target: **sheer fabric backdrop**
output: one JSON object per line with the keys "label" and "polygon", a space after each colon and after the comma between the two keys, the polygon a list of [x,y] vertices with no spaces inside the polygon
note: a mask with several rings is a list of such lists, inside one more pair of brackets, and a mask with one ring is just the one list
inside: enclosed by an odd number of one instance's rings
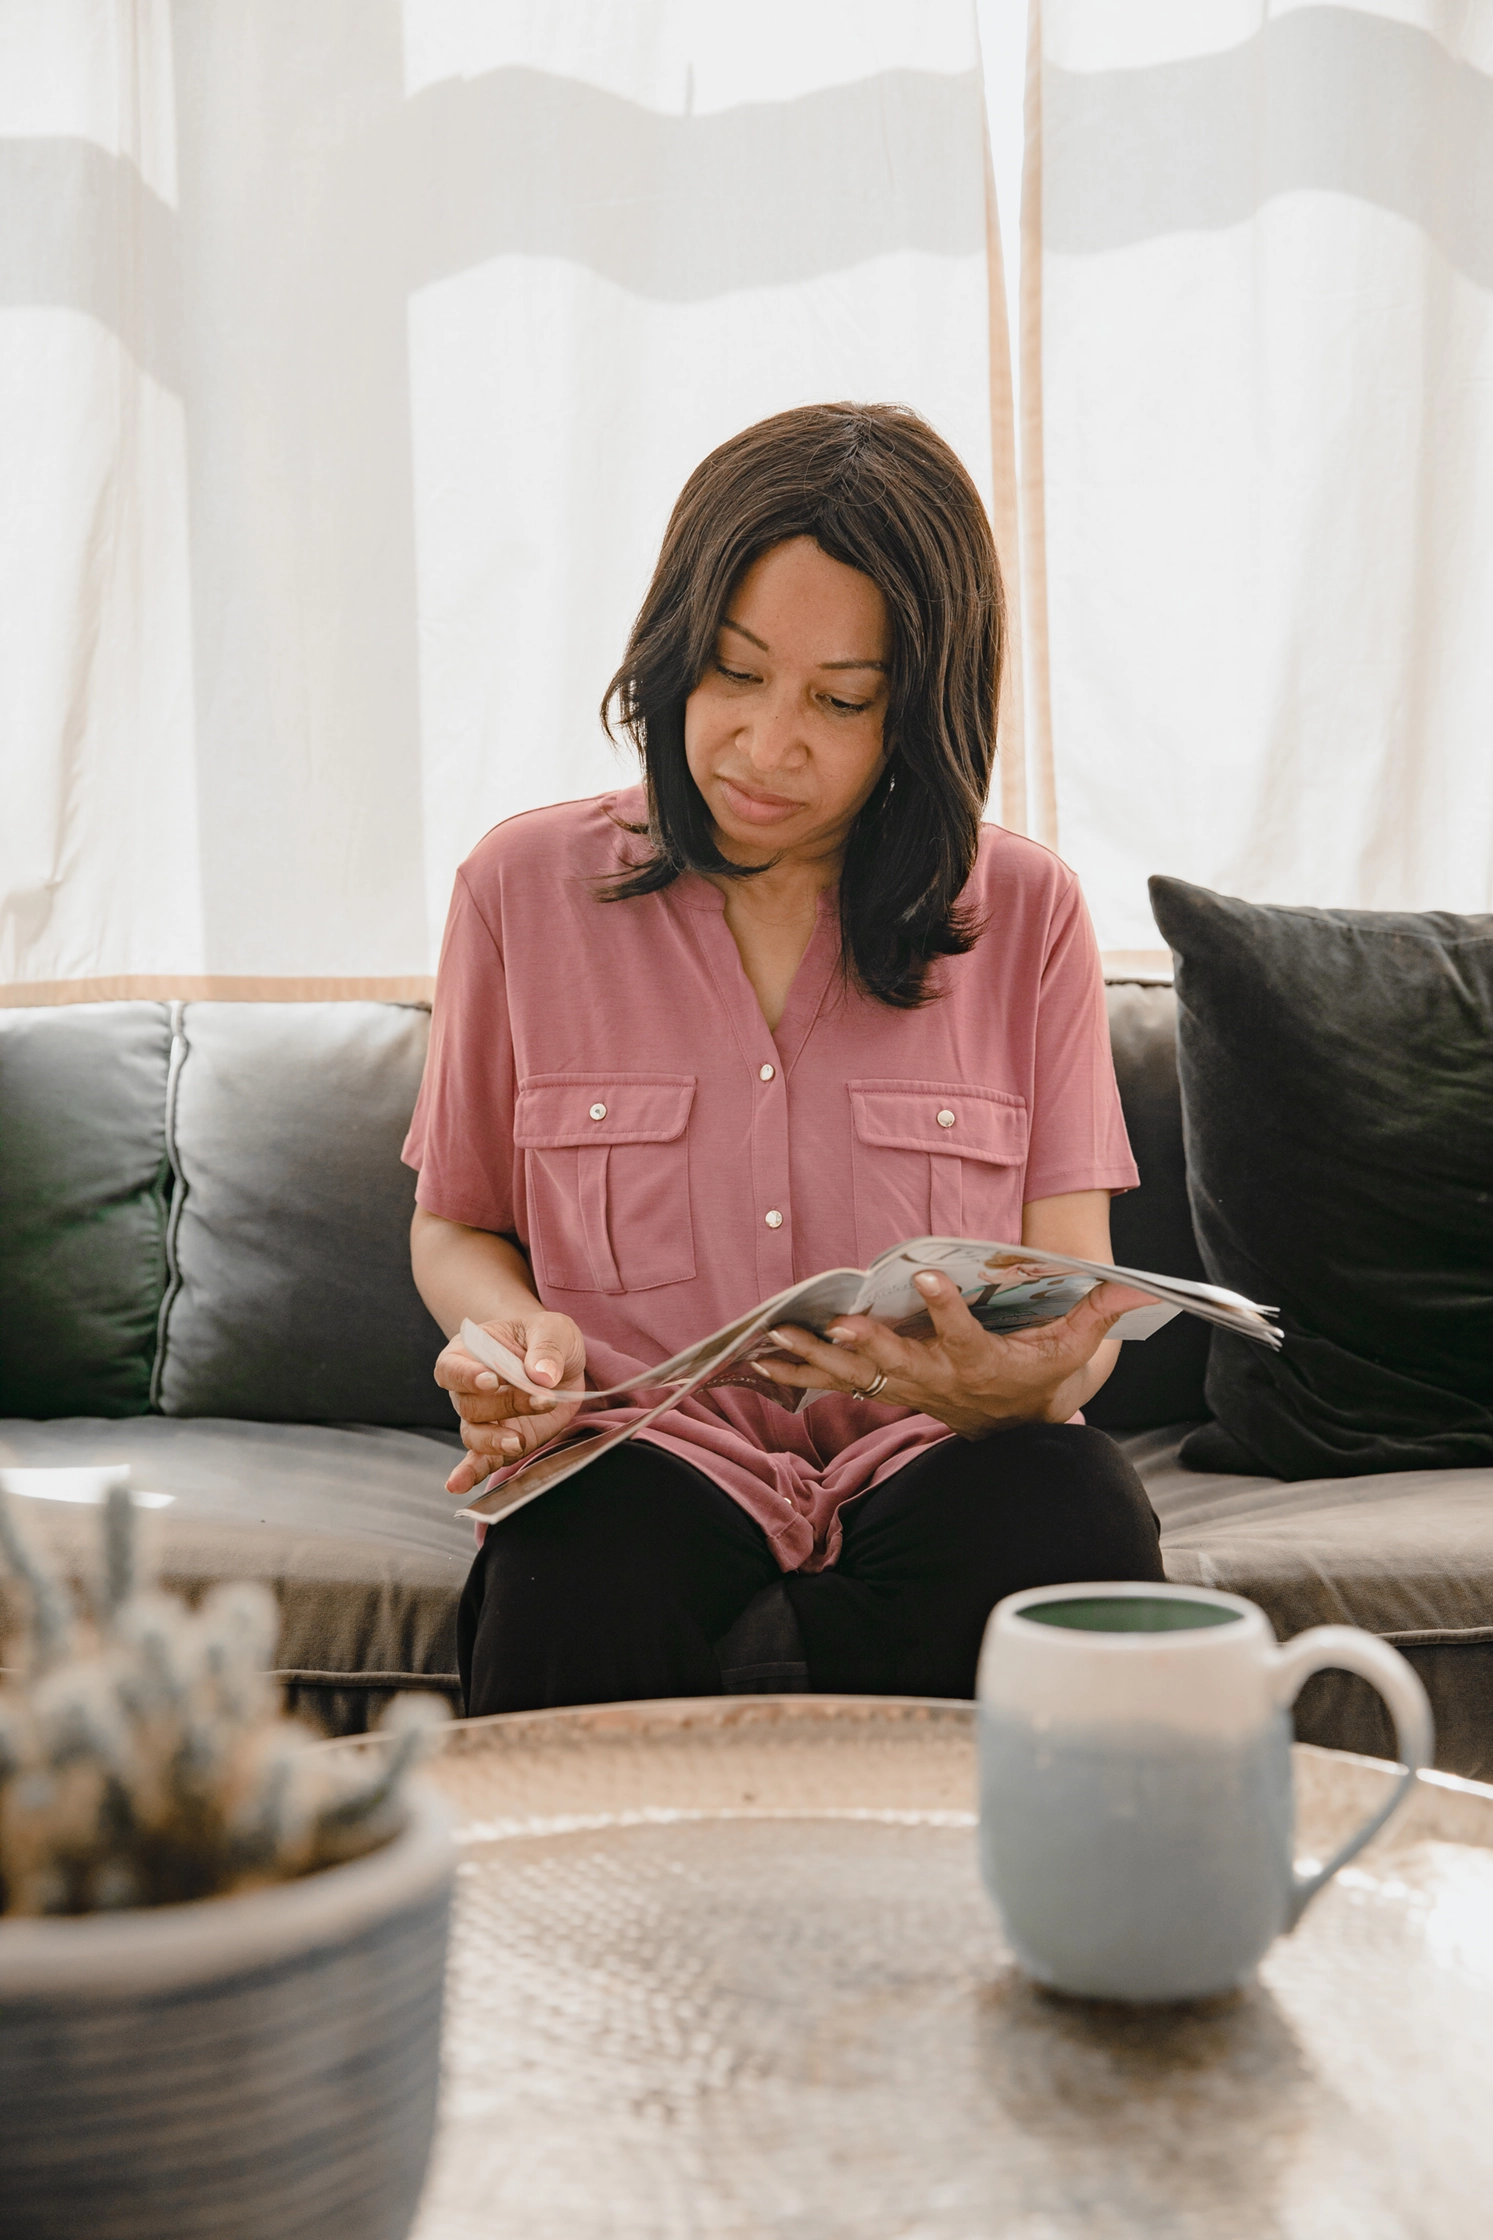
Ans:
{"label": "sheer fabric backdrop", "polygon": [[[1020,275],[1020,567],[1004,293],[992,182],[1015,176],[1021,0],[764,0],[748,17],[696,0],[0,0],[0,1001],[45,1002],[111,994],[423,994],[456,861],[496,818],[625,777],[594,717],[677,485],[707,447],[760,414],[816,396],[903,397],[950,436],[988,494],[1022,621],[995,812],[1055,844],[1083,875],[1104,944],[1118,968],[1164,971],[1143,882],[1162,869],[1259,900],[1476,910],[1493,906],[1493,147],[1493,0],[1036,0],[1029,25]],[[987,163],[978,15],[996,149]]]}
{"label": "sheer fabric backdrop", "polygon": [[118,994],[417,995],[428,988],[455,863],[500,816],[631,778],[595,716],[679,484],[707,449],[753,419],[795,402],[845,396],[912,401],[952,440],[1015,537],[1009,387],[990,384],[1007,351],[973,0],[759,0],[746,17],[703,0],[635,0],[0,0],[0,481],[1,982],[11,1003]]}
{"label": "sheer fabric backdrop", "polygon": [[1255,901],[1377,908],[1493,909],[1493,6],[1486,0],[1376,0],[1352,7],[1269,0],[1040,0],[1023,231],[1023,487],[1029,546],[1046,564],[1027,611],[1034,806],[1050,756],[1052,816],[1034,824],[1080,872],[1107,951],[1163,967],[1143,874],[1167,871]]}

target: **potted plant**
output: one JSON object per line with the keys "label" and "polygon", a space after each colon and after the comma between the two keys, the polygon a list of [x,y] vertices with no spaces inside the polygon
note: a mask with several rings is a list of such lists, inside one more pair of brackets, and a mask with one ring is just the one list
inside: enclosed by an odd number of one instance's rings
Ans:
{"label": "potted plant", "polygon": [[104,1508],[100,1573],[84,1609],[34,1555],[0,1494],[0,1551],[24,1584],[31,1617],[0,1685],[0,2228],[9,2240],[310,2240],[404,2240],[418,2197],[434,2122],[444,1959],[452,1872],[450,1840],[437,1805],[402,1786],[436,1706],[418,1696],[397,1699],[389,1750],[338,1754],[281,1714],[268,1672],[279,1625],[273,1598],[254,1585],[218,1587],[194,1612],[140,1580],[131,1497],[119,1488]]}

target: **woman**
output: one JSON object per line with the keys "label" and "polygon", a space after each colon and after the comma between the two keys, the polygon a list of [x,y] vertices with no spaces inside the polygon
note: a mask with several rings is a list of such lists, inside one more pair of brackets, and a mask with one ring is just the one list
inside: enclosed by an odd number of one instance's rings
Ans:
{"label": "woman", "polygon": [[[470,1315],[520,1354],[538,1386],[611,1385],[643,1371],[797,1279],[927,1232],[1007,1240],[1108,1260],[1108,1194],[1136,1183],[1113,1079],[1098,958],[1075,879],[1046,849],[979,821],[993,762],[1004,621],[998,564],[979,496],[951,450],[910,411],[833,405],[782,413],[719,447],[687,482],[608,701],[641,754],[644,788],[517,816],[488,834],[458,874],[437,985],[429,1060],[404,1157],[420,1170],[412,1244],[416,1284],[448,1334]],[[486,1533],[461,1605],[460,1657],[469,1713],[721,1691],[717,1645],[763,1589],[783,1579],[812,1689],[970,1695],[984,1618],[1003,1593],[1048,1580],[1161,1577],[1155,1521],[1138,1479],[1107,1437],[1072,1420],[1113,1364],[1107,1329],[1137,1295],[1107,1286],[1045,1330],[999,1339],[980,1330],[946,1277],[920,1276],[933,1329],[922,1341],[849,1317],[822,1339],[797,1330],[764,1369],[787,1403],[730,1387],[704,1393]],[[509,1389],[453,1342],[438,1360],[469,1450],[447,1482],[460,1495],[562,1428],[579,1406]],[[611,1404],[588,1413],[603,1428],[638,1412]],[[795,1415],[796,1386],[825,1392]]]}

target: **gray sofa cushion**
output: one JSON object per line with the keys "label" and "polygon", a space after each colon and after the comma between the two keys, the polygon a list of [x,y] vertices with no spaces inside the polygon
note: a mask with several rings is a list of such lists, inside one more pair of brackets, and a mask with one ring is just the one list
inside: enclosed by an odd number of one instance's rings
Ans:
{"label": "gray sofa cushion", "polygon": [[415,1006],[348,1002],[297,1004],[192,1003],[185,1010],[169,1143],[177,1181],[169,1241],[172,1279],[156,1386],[157,1405],[168,1415],[451,1427],[453,1411],[431,1375],[443,1338],[414,1289],[407,1248],[415,1179],[398,1157],[424,1064],[429,1014]]}
{"label": "gray sofa cushion", "polygon": [[0,1010],[0,1413],[47,1416],[83,1409],[104,1416],[126,1416],[147,1408],[165,1274],[167,1167],[164,1117],[171,1038],[167,1005],[129,1002]]}
{"label": "gray sofa cushion", "polygon": [[[276,1595],[282,1614],[279,1669],[297,1701],[334,1732],[359,1731],[397,1688],[433,1688],[458,1699],[453,1616],[474,1549],[471,1527],[457,1522],[444,1483],[460,1439],[379,1427],[269,1424],[142,1417],[120,1422],[80,1419],[0,1422],[0,1463],[39,1466],[128,1463],[136,1491],[172,1494],[171,1506],[145,1512],[143,1522],[166,1585],[192,1599],[218,1580],[250,1578],[265,1582]],[[93,1574],[99,1517],[93,1507],[19,1498],[14,1505],[23,1525],[74,1581]],[[0,1568],[0,1638],[17,1617],[14,1583]]]}
{"label": "gray sofa cushion", "polygon": [[[1195,1279],[1204,1278],[1189,1207],[1176,1056],[1176,1002],[1171,986],[1113,984],[1106,991],[1112,1051],[1125,1120],[1140,1176],[1140,1187],[1112,1199],[1111,1226],[1115,1260],[1124,1265]],[[1114,1372],[1084,1411],[1088,1422],[1115,1431],[1161,1426],[1207,1415],[1203,1388],[1208,1356],[1208,1325],[1183,1314],[1145,1342],[1125,1344]]]}
{"label": "gray sofa cushion", "polygon": [[[1294,1482],[1184,1469],[1178,1460],[1180,1428],[1126,1437],[1120,1442],[1140,1472],[1160,1521],[1166,1574],[1177,1583],[1212,1585],[1259,1602],[1282,1639],[1319,1623],[1363,1626],[1403,1650],[1428,1686],[1437,1723],[1437,1764],[1479,1780],[1493,1777],[1493,1467],[1337,1476]],[[1297,1709],[1300,1738],[1378,1756],[1393,1755],[1393,1731],[1374,1691],[1352,1675],[1326,1674],[1308,1683]]]}

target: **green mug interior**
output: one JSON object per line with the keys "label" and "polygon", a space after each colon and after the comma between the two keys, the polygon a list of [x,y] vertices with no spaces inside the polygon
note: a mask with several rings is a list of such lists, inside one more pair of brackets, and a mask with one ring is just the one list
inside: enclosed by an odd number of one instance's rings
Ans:
{"label": "green mug interior", "polygon": [[1239,1621],[1242,1613],[1216,1604],[1161,1596],[1096,1596],[1057,1600],[1029,1605],[1017,1613],[1023,1620],[1064,1629],[1104,1633],[1152,1634],[1213,1628]]}

